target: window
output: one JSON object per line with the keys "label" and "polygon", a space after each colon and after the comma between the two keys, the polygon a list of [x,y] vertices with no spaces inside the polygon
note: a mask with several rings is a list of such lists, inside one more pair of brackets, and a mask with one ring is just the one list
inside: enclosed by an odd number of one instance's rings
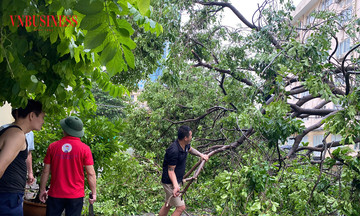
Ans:
{"label": "window", "polygon": [[337,141],[341,141],[342,138],[341,135],[336,134],[338,135],[336,135],[332,134],[331,137],[331,141],[336,142]]}
{"label": "window", "polygon": [[306,91],[301,93],[301,97],[304,97],[310,95],[309,91]]}
{"label": "window", "polygon": [[339,58],[350,50],[350,38],[348,38],[346,39],[340,43],[336,52],[337,59],[338,58]]}
{"label": "window", "polygon": [[342,25],[351,20],[352,18],[352,7],[350,7],[346,9],[341,12],[339,16],[339,20]]}
{"label": "window", "polygon": [[339,0],[340,4],[341,8],[342,7],[352,4],[352,0]]}
{"label": "window", "polygon": [[299,20],[297,30],[298,35],[296,36],[299,37],[301,32],[302,26],[302,24]]}
{"label": "window", "polygon": [[324,138],[323,134],[319,135],[314,135],[313,138],[313,146],[316,147],[318,145],[322,144],[322,142]]}
{"label": "window", "polygon": [[321,4],[321,5],[320,9],[323,10],[325,10],[329,8],[329,7],[333,2],[333,0],[323,0]]}
{"label": "window", "polygon": [[309,25],[314,23],[315,17],[313,15],[314,11],[312,11],[307,17],[306,24]]}
{"label": "window", "polygon": [[314,118],[317,119],[321,118],[323,117],[319,115],[315,115]]}
{"label": "window", "polygon": [[[314,135],[313,138],[313,146],[316,147],[318,145],[322,144],[322,139],[323,141],[324,137],[321,133],[321,135]],[[314,151],[313,154],[313,158],[316,160],[320,160],[320,158],[321,152],[318,151]]]}

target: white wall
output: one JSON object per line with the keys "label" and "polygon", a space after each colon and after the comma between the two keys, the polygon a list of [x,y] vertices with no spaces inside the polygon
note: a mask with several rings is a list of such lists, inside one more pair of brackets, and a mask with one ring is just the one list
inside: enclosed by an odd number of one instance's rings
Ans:
{"label": "white wall", "polygon": [[0,126],[5,124],[12,123],[14,120],[11,114],[11,107],[7,102],[4,106],[0,107]]}

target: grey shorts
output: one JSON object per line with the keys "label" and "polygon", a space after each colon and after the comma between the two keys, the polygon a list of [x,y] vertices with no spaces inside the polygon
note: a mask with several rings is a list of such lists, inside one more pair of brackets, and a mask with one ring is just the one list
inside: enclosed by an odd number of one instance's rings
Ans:
{"label": "grey shorts", "polygon": [[[165,198],[165,202],[167,202],[170,197],[171,196],[172,196],[174,187],[173,186],[172,184],[166,184],[162,183],[164,189],[166,194]],[[173,197],[170,200],[169,205],[172,206],[178,207],[180,206],[184,206],[185,204],[184,200],[180,197],[182,196],[177,196],[179,197]]]}

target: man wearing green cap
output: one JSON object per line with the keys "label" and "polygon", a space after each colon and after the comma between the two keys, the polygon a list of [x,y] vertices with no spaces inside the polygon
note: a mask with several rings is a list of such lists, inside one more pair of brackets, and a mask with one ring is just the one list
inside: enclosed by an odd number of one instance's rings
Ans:
{"label": "man wearing green cap", "polygon": [[[89,201],[92,205],[96,200],[96,176],[93,164],[93,160],[90,148],[85,144],[81,142],[80,138],[84,135],[83,124],[80,118],[71,116],[60,121],[60,124],[63,130],[64,136],[61,140],[55,142],[49,145],[44,161],[45,166],[41,176],[40,187],[40,200],[44,203],[47,199],[47,206],[46,215],[54,216],[61,215],[64,209],[66,215],[80,216],[82,211],[84,194],[84,166],[87,174],[88,183],[93,196]],[[46,190],[46,185],[51,172],[51,177],[50,188],[48,192]]]}

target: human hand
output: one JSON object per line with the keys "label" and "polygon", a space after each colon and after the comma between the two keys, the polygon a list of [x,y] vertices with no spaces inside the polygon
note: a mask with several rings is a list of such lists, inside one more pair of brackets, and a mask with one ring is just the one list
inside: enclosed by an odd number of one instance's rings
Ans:
{"label": "human hand", "polygon": [[173,192],[173,196],[176,197],[180,195],[180,187],[178,186],[176,187],[174,187]]}
{"label": "human hand", "polygon": [[45,203],[48,197],[47,191],[45,190],[40,190],[39,198],[41,202]]}
{"label": "human hand", "polygon": [[35,179],[32,173],[30,173],[28,174],[27,183],[28,185],[32,185],[35,181]]}
{"label": "human hand", "polygon": [[91,198],[90,196],[89,199],[89,203],[92,204],[96,201],[96,194],[92,194]]}
{"label": "human hand", "polygon": [[201,154],[201,156],[200,156],[203,160],[208,161],[209,157],[209,156],[205,154]]}

